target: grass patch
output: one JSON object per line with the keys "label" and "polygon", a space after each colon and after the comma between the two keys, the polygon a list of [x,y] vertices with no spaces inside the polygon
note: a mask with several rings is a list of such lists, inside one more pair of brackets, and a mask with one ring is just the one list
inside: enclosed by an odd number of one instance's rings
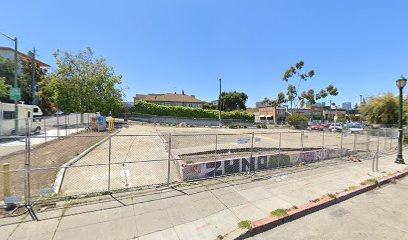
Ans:
{"label": "grass patch", "polygon": [[316,203],[320,201],[320,198],[317,198],[313,200],[310,200],[310,202],[312,202]]}
{"label": "grass patch", "polygon": [[325,195],[333,199],[336,199],[338,197],[336,195],[332,193],[329,193]]}
{"label": "grass patch", "polygon": [[249,229],[249,230],[253,228],[253,225],[251,221],[247,220],[244,220],[238,223],[238,227],[242,229]]}
{"label": "grass patch", "polygon": [[378,185],[378,181],[375,179],[369,179],[365,180],[359,184],[363,186],[370,185],[375,184],[373,185]]}
{"label": "grass patch", "polygon": [[283,217],[288,216],[288,213],[286,209],[277,209],[273,211],[269,214],[272,216],[279,217]]}

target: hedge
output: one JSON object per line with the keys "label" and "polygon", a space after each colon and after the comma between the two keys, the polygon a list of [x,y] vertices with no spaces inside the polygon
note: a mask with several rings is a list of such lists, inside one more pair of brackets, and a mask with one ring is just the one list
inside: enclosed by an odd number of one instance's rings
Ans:
{"label": "hedge", "polygon": [[[159,105],[142,101],[135,101],[135,103],[132,111],[138,113],[154,115],[158,116],[175,117],[182,117],[191,118],[212,119],[219,120],[219,110],[207,110],[199,108],[195,108],[179,106],[167,106]],[[229,112],[222,112],[222,119],[231,120],[239,120],[254,121],[254,114],[245,112],[233,111]]]}

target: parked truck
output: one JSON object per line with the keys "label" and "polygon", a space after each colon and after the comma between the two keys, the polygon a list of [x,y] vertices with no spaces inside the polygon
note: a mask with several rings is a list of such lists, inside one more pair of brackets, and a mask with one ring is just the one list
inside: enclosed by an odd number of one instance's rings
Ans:
{"label": "parked truck", "polygon": [[43,114],[42,110],[38,106],[34,105],[18,104],[18,131],[16,134],[15,127],[15,105],[11,103],[4,103],[0,102],[0,135],[24,135],[26,132],[26,118],[28,121],[29,128],[31,133],[38,133],[41,131],[42,121],[41,117]]}

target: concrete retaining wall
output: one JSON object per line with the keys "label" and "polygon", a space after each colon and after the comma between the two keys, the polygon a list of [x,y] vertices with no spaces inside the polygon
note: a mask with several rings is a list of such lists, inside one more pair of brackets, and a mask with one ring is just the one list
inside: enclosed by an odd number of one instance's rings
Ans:
{"label": "concrete retaining wall", "polygon": [[183,160],[177,160],[178,170],[180,171],[180,175],[183,180],[190,180],[238,173],[243,172],[247,172],[266,169],[271,169],[279,167],[292,165],[298,163],[306,163],[345,156],[353,154],[353,151],[346,149],[323,149],[319,150],[314,150],[310,151],[264,155],[254,155],[251,160],[250,157],[237,158],[208,162],[187,163]]}

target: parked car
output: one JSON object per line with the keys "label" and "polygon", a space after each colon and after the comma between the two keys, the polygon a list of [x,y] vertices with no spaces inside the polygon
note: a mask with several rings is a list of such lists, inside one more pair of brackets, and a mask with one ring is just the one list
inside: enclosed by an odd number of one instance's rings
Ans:
{"label": "parked car", "polygon": [[331,124],[329,123],[325,123],[321,125],[324,127],[322,128],[329,128]]}
{"label": "parked car", "polygon": [[359,133],[364,131],[363,126],[360,124],[357,123],[352,125],[349,128],[349,132],[352,133]]}
{"label": "parked car", "polygon": [[329,126],[329,130],[332,131],[336,131],[340,132],[344,129],[343,128],[341,123],[333,123]]}
{"label": "parked car", "polygon": [[310,128],[312,130],[318,130],[323,131],[324,128],[323,125],[317,124],[313,125],[311,125]]}

